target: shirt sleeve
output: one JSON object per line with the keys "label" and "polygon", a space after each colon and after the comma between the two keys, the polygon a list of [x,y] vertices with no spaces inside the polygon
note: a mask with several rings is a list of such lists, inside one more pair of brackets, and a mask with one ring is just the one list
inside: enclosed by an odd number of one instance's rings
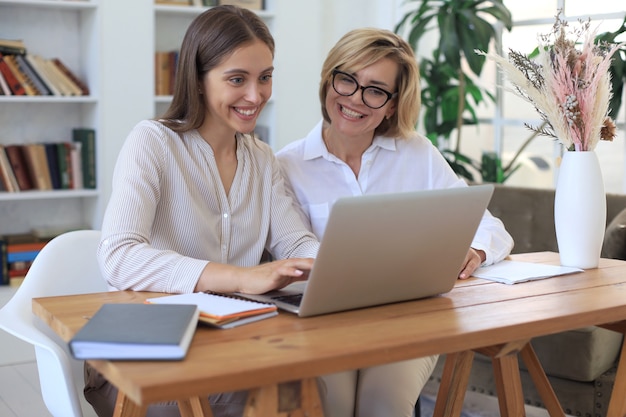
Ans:
{"label": "shirt sleeve", "polygon": [[[112,193],[104,217],[102,229],[102,238],[98,251],[98,256],[102,271],[111,286],[121,290],[129,289],[175,293],[192,292],[202,271],[208,262],[183,255],[173,250],[158,249],[151,244],[156,211],[162,192],[161,188],[164,146],[158,139],[159,131],[155,128],[140,125],[132,131],[121,149],[113,174]],[[166,226],[175,229],[176,224]]]}
{"label": "shirt sleeve", "polygon": [[486,210],[480,223],[471,246],[475,249],[482,250],[486,253],[486,259],[483,265],[490,265],[500,261],[510,254],[514,244],[512,237],[506,230],[501,220],[495,217],[487,210]]}
{"label": "shirt sleeve", "polygon": [[[483,250],[486,255],[486,259],[483,265],[490,265],[504,259],[505,257],[509,255],[514,245],[514,241],[510,234],[506,231],[505,227],[501,220],[492,215],[487,209],[482,218],[472,242],[471,247],[478,250]],[[458,177],[451,168],[441,153],[433,148],[430,155],[431,165],[431,182],[430,187],[434,189],[440,188],[463,187],[468,186],[466,182]]]}

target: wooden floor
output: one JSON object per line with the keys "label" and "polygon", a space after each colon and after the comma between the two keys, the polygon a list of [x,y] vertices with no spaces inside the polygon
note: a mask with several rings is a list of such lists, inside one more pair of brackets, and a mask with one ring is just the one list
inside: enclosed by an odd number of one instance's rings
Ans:
{"label": "wooden floor", "polygon": [[[41,396],[35,359],[34,350],[31,346],[0,330],[0,417],[52,417],[46,408]],[[479,417],[499,417],[497,398],[468,391],[465,402],[464,416]],[[14,293],[14,288],[0,286],[0,307],[4,305]],[[546,410],[538,408],[526,406],[526,417],[548,417]],[[432,397],[436,395],[437,386],[433,383],[428,383],[424,390],[424,394]],[[94,411],[88,408],[88,413],[83,417],[97,417]],[[424,413],[421,417],[429,417],[428,413]]]}

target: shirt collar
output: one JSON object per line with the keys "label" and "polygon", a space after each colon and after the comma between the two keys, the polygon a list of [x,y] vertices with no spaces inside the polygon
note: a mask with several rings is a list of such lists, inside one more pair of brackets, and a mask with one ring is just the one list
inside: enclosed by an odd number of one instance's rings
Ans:
{"label": "shirt collar", "polygon": [[[328,156],[329,154],[323,139],[322,134],[323,120],[320,120],[306,137],[303,155],[303,160],[310,160],[322,157]],[[373,141],[373,142],[368,151],[378,147],[391,151],[396,151],[396,139],[382,136],[376,136]]]}

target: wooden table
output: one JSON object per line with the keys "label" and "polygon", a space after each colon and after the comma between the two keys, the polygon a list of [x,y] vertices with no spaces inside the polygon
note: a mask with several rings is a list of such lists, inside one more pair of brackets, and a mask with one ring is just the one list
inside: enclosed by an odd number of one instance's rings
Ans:
{"label": "wooden table", "polygon": [[[278,395],[294,387],[288,381],[300,381],[304,396],[295,407],[314,416],[322,416],[314,377],[323,374],[365,367],[434,354],[449,354],[435,410],[436,415],[459,415],[474,350],[490,354],[496,366],[501,416],[523,415],[523,402],[516,355],[520,354],[530,367],[539,389],[544,391],[551,416],[563,414],[527,341],[535,337],[591,325],[604,325],[624,333],[626,318],[626,262],[602,258],[599,268],[576,274],[510,286],[477,279],[459,281],[451,292],[438,297],[303,319],[284,313],[274,318],[227,330],[199,327],[185,361],[176,362],[88,361],[121,391],[115,415],[142,416],[148,403],[177,400],[183,416],[211,415],[206,398],[209,393],[245,389],[253,389],[245,416],[270,416],[304,415],[286,411],[289,406],[277,402]],[[156,294],[136,292],[113,292],[85,295],[33,299],[33,311],[56,331],[64,340],[69,340],[102,303],[139,302]],[[626,415],[626,367],[622,361],[618,367],[613,397],[608,410],[608,416]],[[558,253],[542,252],[515,256],[511,259],[553,264],[558,264]]]}

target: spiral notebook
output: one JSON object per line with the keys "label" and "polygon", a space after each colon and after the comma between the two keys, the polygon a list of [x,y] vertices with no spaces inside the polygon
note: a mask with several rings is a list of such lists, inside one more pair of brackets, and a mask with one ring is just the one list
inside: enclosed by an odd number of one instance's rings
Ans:
{"label": "spiral notebook", "polygon": [[147,299],[146,302],[156,304],[190,304],[197,305],[200,311],[198,321],[223,329],[230,328],[275,316],[278,314],[277,308],[274,304],[242,299],[237,297],[224,294],[199,292],[195,293],[178,294]]}

